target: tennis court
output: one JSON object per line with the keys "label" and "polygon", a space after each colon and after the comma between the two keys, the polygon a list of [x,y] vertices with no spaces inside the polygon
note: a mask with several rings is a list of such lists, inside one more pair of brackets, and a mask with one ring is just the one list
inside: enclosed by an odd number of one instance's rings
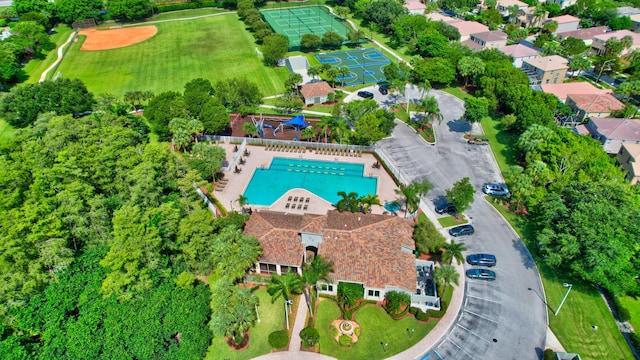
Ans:
{"label": "tennis court", "polygon": [[285,35],[289,38],[291,48],[299,48],[301,37],[306,34],[314,34],[322,38],[325,32],[330,31],[336,32],[341,36],[346,39],[348,30],[341,21],[329,13],[325,7],[321,6],[307,6],[303,7],[299,7],[265,10],[261,11],[262,16],[266,22],[270,25],[274,32]]}
{"label": "tennis court", "polygon": [[[386,80],[383,70],[384,66],[392,62],[378,50],[369,48],[371,49],[353,50],[338,52],[334,52],[314,55],[323,64],[327,63],[337,67],[346,67],[350,70],[350,74],[344,77],[344,83],[346,86],[358,84],[376,83],[381,82]],[[336,79],[342,82],[343,78],[342,76]]]}

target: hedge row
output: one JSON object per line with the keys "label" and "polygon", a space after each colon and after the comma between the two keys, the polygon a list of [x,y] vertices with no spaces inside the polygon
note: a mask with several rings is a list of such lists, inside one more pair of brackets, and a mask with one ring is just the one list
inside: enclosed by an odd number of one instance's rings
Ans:
{"label": "hedge row", "polygon": [[374,300],[362,300],[359,304],[352,309],[348,310],[344,309],[341,306],[341,309],[343,313],[343,318],[346,320],[352,320],[353,314],[360,310],[363,306],[373,304],[374,306],[377,302]]}
{"label": "hedge row", "polygon": [[407,306],[404,311],[401,312],[397,314],[391,313],[387,310],[388,315],[393,319],[396,320],[402,319],[403,317],[407,315],[407,314],[410,310],[410,308],[411,307]]}
{"label": "hedge row", "polygon": [[218,7],[218,1],[202,1],[200,2],[191,2],[175,4],[163,5],[158,6],[157,9],[158,13],[166,12],[192,9],[210,7]]}

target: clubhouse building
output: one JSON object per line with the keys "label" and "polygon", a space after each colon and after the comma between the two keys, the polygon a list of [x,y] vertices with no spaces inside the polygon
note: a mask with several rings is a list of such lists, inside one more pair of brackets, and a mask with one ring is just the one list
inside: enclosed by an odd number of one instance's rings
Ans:
{"label": "clubhouse building", "polygon": [[364,298],[370,300],[383,301],[387,291],[398,291],[410,294],[413,306],[423,309],[440,309],[440,301],[437,295],[433,276],[434,264],[430,261],[416,259],[412,222],[396,216],[342,212],[331,210],[325,215],[306,214],[297,214],[269,211],[254,211],[245,226],[245,234],[256,237],[262,246],[263,252],[254,271],[260,274],[282,274],[289,271],[302,274],[302,264],[306,261],[311,261],[316,254],[334,263],[334,272],[330,275],[333,281],[329,283],[322,282],[318,284],[321,293],[336,295],[338,284],[344,282],[361,284],[364,289]]}

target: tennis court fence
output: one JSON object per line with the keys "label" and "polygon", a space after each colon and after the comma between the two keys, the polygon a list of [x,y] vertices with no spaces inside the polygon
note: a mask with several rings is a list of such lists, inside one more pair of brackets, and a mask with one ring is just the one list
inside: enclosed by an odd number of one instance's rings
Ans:
{"label": "tennis court fence", "polygon": [[198,141],[212,141],[228,143],[234,143],[241,144],[244,140],[249,145],[257,145],[261,146],[274,145],[283,145],[297,147],[304,147],[308,149],[337,150],[343,150],[364,151],[371,152],[375,151],[375,147],[371,146],[367,146],[346,144],[326,143],[310,142],[304,141],[282,140],[275,139],[253,138],[228,136],[210,135],[203,135],[198,137]]}

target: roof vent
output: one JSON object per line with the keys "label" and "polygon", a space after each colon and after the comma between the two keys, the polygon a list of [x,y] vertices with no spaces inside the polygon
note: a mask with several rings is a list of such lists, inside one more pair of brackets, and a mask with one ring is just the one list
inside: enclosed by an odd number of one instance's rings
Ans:
{"label": "roof vent", "polygon": [[358,221],[361,221],[361,217],[358,217]]}

